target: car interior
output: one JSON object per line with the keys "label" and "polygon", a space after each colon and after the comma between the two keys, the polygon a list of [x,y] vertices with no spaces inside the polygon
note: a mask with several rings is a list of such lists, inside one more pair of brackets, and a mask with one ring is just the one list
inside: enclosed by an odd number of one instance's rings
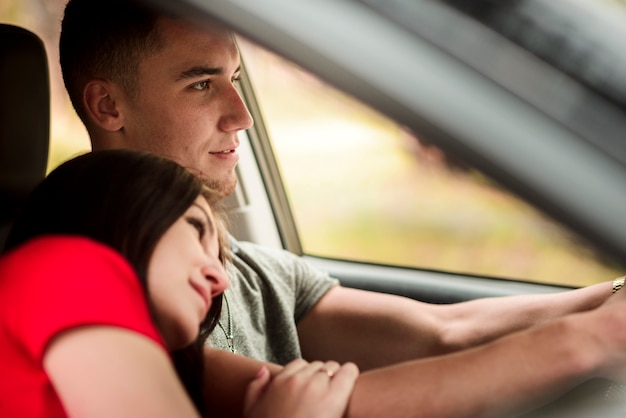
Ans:
{"label": "car interior", "polygon": [[13,218],[20,203],[45,176],[48,156],[50,117],[50,103],[48,63],[43,43],[39,37],[28,30],[12,25],[0,24],[0,89],[3,93],[0,96],[0,171],[0,250],[3,246]]}
{"label": "car interior", "polygon": [[[308,255],[302,249],[286,192],[252,83],[243,66],[241,92],[255,121],[254,127],[241,134],[240,161],[237,171],[239,182],[236,192],[227,199],[233,235],[239,239],[290,250],[339,279],[344,286],[401,295],[431,303],[451,303],[482,297],[564,291],[569,287],[520,281],[360,262],[356,263],[338,259]],[[43,43],[37,35],[23,28],[8,24],[0,24],[0,79],[2,93],[0,100],[0,250],[3,246],[13,217],[21,201],[46,174],[50,136],[50,94],[48,61]],[[468,150],[466,144],[455,143],[454,132],[444,130],[426,120],[408,120],[414,116],[411,103],[396,102],[397,97],[388,96],[385,110],[397,119],[412,125],[416,130],[440,139],[448,149],[462,155],[522,194],[536,186],[542,193],[528,195],[547,212],[559,214],[568,224],[580,226],[579,231],[595,240],[599,247],[608,250],[619,257],[625,247],[626,237],[621,226],[606,234],[607,226],[600,218],[613,218],[622,201],[591,220],[582,220],[575,202],[567,213],[547,197],[555,193],[564,198],[577,193],[576,188],[536,177],[533,172],[520,169],[514,176],[503,169],[504,159]],[[267,31],[262,19],[255,19],[254,11],[236,10],[248,18],[234,22],[217,0],[214,12],[217,17],[247,35],[260,34],[254,39],[278,52],[289,54],[339,85],[339,78],[354,77],[348,88],[362,98],[372,97],[377,87],[367,86],[370,75],[356,76],[344,68],[340,71],[333,66],[322,69],[331,53],[320,49],[310,62],[293,52],[299,45],[280,46],[275,38],[287,36],[283,33]],[[623,390],[621,386],[605,381],[593,381],[572,392],[536,416],[567,416],[584,400],[601,398],[610,390]],[[528,113],[530,122],[553,123],[555,119],[572,115],[554,115],[544,120],[535,115],[538,103],[529,103],[539,96],[525,97],[523,110],[519,103],[510,104]],[[384,9],[390,19],[400,19],[407,16],[387,8],[378,1],[368,1],[369,12]],[[178,6],[164,5],[181,13],[207,11],[191,2],[177,2]],[[610,147],[618,161],[623,157],[623,146],[611,141],[604,141],[599,147]],[[621,126],[626,123],[623,114],[603,120]],[[484,131],[476,127],[474,131],[464,133],[465,138],[476,138]],[[589,189],[603,180],[601,172],[598,177],[589,179]],[[558,125],[558,136],[572,133]],[[463,13],[479,14],[476,8]],[[601,106],[615,106],[602,100]],[[460,2],[448,1],[461,9]],[[595,110],[586,116],[598,115]],[[617,130],[606,128],[614,135]],[[525,92],[531,96],[540,92]],[[421,109],[427,114],[433,109]],[[583,129],[585,125],[581,122],[577,126]],[[153,2],[162,5],[168,2]],[[433,114],[435,119],[442,115]]]}

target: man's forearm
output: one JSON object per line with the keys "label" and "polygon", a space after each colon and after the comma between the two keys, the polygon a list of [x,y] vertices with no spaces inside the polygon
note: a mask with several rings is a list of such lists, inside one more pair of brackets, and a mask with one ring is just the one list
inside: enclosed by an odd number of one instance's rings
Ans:
{"label": "man's forearm", "polygon": [[594,338],[586,333],[582,323],[577,323],[576,315],[566,320],[561,320],[502,338],[489,344],[452,354],[408,362],[364,373],[359,377],[349,408],[349,418],[382,417],[425,417],[434,418],[455,417],[493,417],[512,416],[533,409],[551,400],[592,376],[597,369],[601,358]]}
{"label": "man's forearm", "polygon": [[468,302],[449,305],[440,305],[435,308],[440,309],[439,322],[441,347],[446,352],[453,352],[457,350],[476,346],[496,339],[502,336],[553,320],[572,313],[584,312],[595,308],[602,304],[611,294],[611,282],[605,282],[599,284],[561,293],[538,295],[525,295],[480,299]]}

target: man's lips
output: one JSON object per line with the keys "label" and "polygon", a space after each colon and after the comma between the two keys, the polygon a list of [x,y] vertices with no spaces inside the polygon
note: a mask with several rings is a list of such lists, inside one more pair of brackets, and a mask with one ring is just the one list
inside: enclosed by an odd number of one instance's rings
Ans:
{"label": "man's lips", "polygon": [[209,153],[213,155],[220,155],[231,154],[236,152],[236,149],[234,148],[232,149],[228,149],[220,151],[210,152]]}
{"label": "man's lips", "polygon": [[209,155],[216,158],[217,160],[221,160],[226,161],[230,163],[237,163],[239,159],[239,153],[237,152],[237,148],[230,148],[223,150],[217,151],[213,151],[209,152]]}

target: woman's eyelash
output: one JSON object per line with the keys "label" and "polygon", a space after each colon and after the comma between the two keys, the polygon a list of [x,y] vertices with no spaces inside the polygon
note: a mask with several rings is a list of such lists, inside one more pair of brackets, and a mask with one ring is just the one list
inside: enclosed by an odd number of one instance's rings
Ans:
{"label": "woman's eyelash", "polygon": [[187,222],[191,225],[198,231],[200,239],[201,238],[203,238],[206,230],[205,224],[200,220],[196,218],[191,217],[187,217]]}

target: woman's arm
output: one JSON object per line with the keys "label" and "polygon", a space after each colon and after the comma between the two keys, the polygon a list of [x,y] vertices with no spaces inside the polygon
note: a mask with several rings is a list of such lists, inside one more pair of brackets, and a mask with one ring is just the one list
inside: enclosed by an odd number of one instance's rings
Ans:
{"label": "woman's arm", "polygon": [[302,418],[339,418],[343,417],[358,374],[358,368],[352,363],[348,363],[341,366],[334,361],[309,363],[300,359],[290,363],[276,375],[271,377],[267,367],[261,368],[247,390],[244,406],[244,415],[248,418],[270,418],[279,417]]}
{"label": "woman's arm", "polygon": [[132,331],[121,328],[108,326],[83,326],[66,331],[55,337],[46,349],[43,361],[45,369],[69,417],[129,417],[144,416],[153,418],[164,417],[195,417],[199,416],[178,378],[166,351],[147,337]]}
{"label": "woman's arm", "polygon": [[[205,376],[206,382],[204,396],[207,410],[216,416],[257,418],[272,416],[288,416],[292,418],[307,417],[330,417],[341,416],[350,398],[353,387],[358,376],[358,369],[354,364],[348,363],[340,367],[338,363],[332,361],[324,363],[319,362],[309,363],[303,360],[296,360],[284,367],[274,364],[262,362],[206,346],[205,351]],[[335,374],[330,380],[325,373],[318,372],[322,368],[332,370]]]}
{"label": "woman's arm", "polygon": [[[67,331],[54,338],[44,354],[44,366],[69,417],[178,417],[183,418],[199,416],[179,381],[168,355],[161,347],[142,335],[125,329],[107,326],[84,326]],[[238,415],[246,406],[246,416],[252,418],[287,416],[294,418],[315,417],[341,417],[345,410],[358,373],[356,366],[352,364],[341,366],[334,362],[320,363],[308,363],[303,360],[298,360],[282,369],[270,365],[258,369],[256,375],[243,381],[241,395],[234,400]],[[207,376],[213,387],[221,387],[228,378],[229,373],[225,371],[224,376]],[[209,415],[222,416],[211,402],[209,406]],[[269,367],[276,373],[276,377],[270,378]],[[325,369],[329,369],[334,376],[329,376]]]}

